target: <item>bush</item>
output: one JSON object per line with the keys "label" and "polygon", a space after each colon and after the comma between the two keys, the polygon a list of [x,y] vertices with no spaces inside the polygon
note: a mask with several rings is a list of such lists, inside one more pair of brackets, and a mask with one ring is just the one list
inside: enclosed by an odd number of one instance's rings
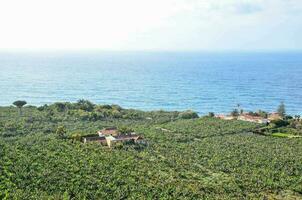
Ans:
{"label": "bush", "polygon": [[198,118],[199,117],[197,113],[193,111],[189,110],[188,111],[182,112],[179,114],[179,118],[184,119],[191,119]]}
{"label": "bush", "polygon": [[11,131],[16,131],[20,128],[19,124],[15,122],[10,121],[4,124],[4,130]]}
{"label": "bush", "polygon": [[55,107],[58,112],[64,112],[66,108],[66,104],[64,103],[58,102],[54,104]]}
{"label": "bush", "polygon": [[211,117],[215,117],[215,116],[214,112],[209,112],[208,116]]}
{"label": "bush", "polygon": [[289,122],[284,120],[278,119],[280,120],[275,120],[271,121],[271,124],[277,128],[279,127],[283,127],[289,125]]}
{"label": "bush", "polygon": [[121,134],[128,134],[132,132],[133,132],[135,131],[131,128],[127,127],[120,127],[119,129],[118,127],[118,132]]}
{"label": "bush", "polygon": [[286,112],[285,105],[282,101],[277,110],[278,113],[281,117],[285,117],[286,116]]}
{"label": "bush", "polygon": [[75,134],[71,134],[73,135],[69,138],[75,141],[81,141],[82,137],[81,138],[81,134],[77,133],[73,133]]}
{"label": "bush", "polygon": [[235,117],[239,116],[239,113],[238,109],[234,109],[231,113],[231,116]]}
{"label": "bush", "polygon": [[105,109],[112,109],[112,106],[110,105],[103,105],[101,106],[100,107],[100,108]]}
{"label": "bush", "polygon": [[94,109],[94,104],[91,102],[87,100],[81,99],[82,100],[78,100],[77,104],[76,102],[76,107],[79,109],[90,112],[91,111]]}
{"label": "bush", "polygon": [[47,109],[48,107],[47,103],[46,105],[45,103],[44,105],[37,108],[38,111],[43,111]]}
{"label": "bush", "polygon": [[90,116],[90,113],[83,110],[78,110],[77,112],[77,116],[82,120],[89,120]]}
{"label": "bush", "polygon": [[60,137],[65,137],[66,133],[67,133],[66,128],[63,126],[59,126],[56,131],[56,134]]}
{"label": "bush", "polygon": [[294,118],[293,117],[289,115],[287,115],[283,118],[286,120],[290,120]]}
{"label": "bush", "polygon": [[268,113],[264,111],[260,110],[259,109],[258,114],[259,116],[265,118],[269,117],[268,116]]}
{"label": "bush", "polygon": [[122,116],[122,114],[117,110],[112,110],[111,114],[113,118],[121,118]]}

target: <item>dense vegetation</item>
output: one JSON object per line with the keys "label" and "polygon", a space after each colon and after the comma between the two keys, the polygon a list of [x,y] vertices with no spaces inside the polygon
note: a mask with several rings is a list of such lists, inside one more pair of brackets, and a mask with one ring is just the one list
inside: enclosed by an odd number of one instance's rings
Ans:
{"label": "dense vegetation", "polygon": [[[302,120],[300,115],[296,115],[292,116],[286,114],[286,110],[285,105],[282,101],[277,110],[276,114],[277,113],[279,117],[269,121],[271,122],[266,126],[256,129],[253,130],[254,133],[257,133],[270,136],[283,137],[287,137],[291,138],[298,137],[302,137]],[[236,118],[242,114],[248,114],[249,116],[260,117],[264,119],[269,119],[269,117],[270,113],[260,110],[256,112],[250,111],[245,113],[241,108],[239,113],[239,109],[235,109],[229,114],[232,116]],[[209,112],[209,116],[213,116],[214,114]]]}
{"label": "dense vegetation", "polygon": [[261,130],[265,135],[269,135],[276,136],[280,135],[287,136],[285,135],[296,137],[302,137],[302,120],[301,120],[297,118],[293,119],[294,118],[288,118],[290,119],[276,120],[272,121],[268,126],[262,128]]}
{"label": "dense vegetation", "polygon": [[[199,118],[193,111],[177,112],[170,112],[160,111],[146,112],[130,109],[124,109],[116,105],[95,105],[88,101],[82,100],[76,103],[57,103],[40,107],[26,106],[22,108],[22,116],[17,107],[0,107],[0,199],[302,199],[302,138],[285,138],[269,137],[252,133],[254,129],[265,128],[257,124],[239,121],[226,121],[208,117]],[[126,145],[111,149],[96,143],[85,144],[69,138],[74,135],[83,135],[92,134],[105,126],[117,126],[123,129],[131,129],[142,135],[149,144],[143,148],[139,148],[135,145]]]}

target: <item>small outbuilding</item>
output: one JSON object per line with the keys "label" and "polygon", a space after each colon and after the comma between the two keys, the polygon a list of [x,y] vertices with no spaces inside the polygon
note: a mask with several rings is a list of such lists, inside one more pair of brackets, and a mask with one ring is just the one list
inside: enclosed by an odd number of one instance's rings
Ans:
{"label": "small outbuilding", "polygon": [[119,135],[115,137],[111,136],[107,136],[106,138],[108,147],[112,147],[114,144],[119,143],[129,142],[138,143],[144,143],[143,140],[143,138],[135,133],[132,133],[128,135]]}
{"label": "small outbuilding", "polygon": [[84,143],[91,142],[98,142],[104,145],[107,145],[109,148],[113,146],[117,143],[132,142],[138,144],[146,144],[142,136],[137,135],[135,132],[130,133],[125,135],[123,134],[118,134],[118,132],[116,128],[112,127],[113,128],[107,128],[97,132],[98,134],[99,135],[87,136],[83,136],[83,141]]}
{"label": "small outbuilding", "polygon": [[107,145],[106,137],[104,136],[83,136],[82,138],[84,143],[91,142],[98,142],[104,145]]}

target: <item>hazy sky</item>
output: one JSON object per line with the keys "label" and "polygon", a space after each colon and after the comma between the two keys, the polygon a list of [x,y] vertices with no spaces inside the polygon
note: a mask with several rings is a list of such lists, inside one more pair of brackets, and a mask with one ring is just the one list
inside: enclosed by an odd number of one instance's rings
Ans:
{"label": "hazy sky", "polygon": [[302,49],[302,0],[0,0],[0,48],[53,48],[57,49],[74,48],[93,48],[113,50],[242,50],[275,50]]}

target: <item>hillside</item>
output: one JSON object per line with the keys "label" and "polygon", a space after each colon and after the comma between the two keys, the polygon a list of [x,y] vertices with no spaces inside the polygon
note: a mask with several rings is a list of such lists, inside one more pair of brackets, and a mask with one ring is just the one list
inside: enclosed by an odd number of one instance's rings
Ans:
{"label": "hillside", "polygon": [[[153,111],[146,112],[130,109],[124,109],[115,105],[95,105],[83,100],[76,103],[58,103],[47,106],[35,107],[30,105],[24,108],[21,117],[15,107],[0,107],[0,199],[137,199],[302,199],[302,138],[282,138],[259,135],[250,132],[262,125],[239,121],[228,121],[207,117],[198,118],[193,111],[179,112]],[[130,145],[121,145],[111,148],[95,143],[83,143],[74,139],[74,135],[83,135],[92,134],[106,126],[127,127],[142,135],[147,142],[146,146]],[[56,131],[59,126],[63,126],[66,131],[66,137],[58,137]]]}

